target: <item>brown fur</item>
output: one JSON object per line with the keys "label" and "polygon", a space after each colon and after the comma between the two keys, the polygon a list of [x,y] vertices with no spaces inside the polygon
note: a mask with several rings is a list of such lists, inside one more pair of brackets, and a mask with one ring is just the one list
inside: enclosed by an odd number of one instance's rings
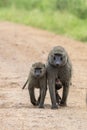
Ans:
{"label": "brown fur", "polygon": [[[64,48],[60,46],[57,46],[53,48],[50,52],[48,56],[47,65],[47,73],[48,83],[50,95],[52,104],[52,108],[54,109],[58,108],[57,104],[56,103],[58,95],[57,93],[57,89],[60,89],[62,87],[63,87],[62,100],[61,98],[60,105],[62,106],[66,106],[66,103],[68,95],[69,88],[71,80],[72,74],[72,65],[70,61],[70,59],[67,53]],[[61,58],[60,57],[61,64],[57,65],[55,61],[56,57],[56,55],[60,56]],[[61,83],[60,88],[57,85],[57,88],[55,84],[56,80],[56,79],[60,81]]]}
{"label": "brown fur", "polygon": [[[29,76],[27,80],[22,89],[24,89],[27,84],[28,84],[28,89],[30,97],[30,100],[33,105],[39,105],[39,108],[43,108],[44,106],[44,102],[46,94],[47,88],[47,81],[46,72],[46,68],[44,64],[40,62],[36,62],[38,63],[34,63],[31,68],[30,71]],[[39,88],[40,90],[40,94],[38,99],[37,101],[35,97],[34,90],[35,88]],[[35,69],[40,69],[40,71],[41,71],[39,75],[37,76],[35,72]]]}

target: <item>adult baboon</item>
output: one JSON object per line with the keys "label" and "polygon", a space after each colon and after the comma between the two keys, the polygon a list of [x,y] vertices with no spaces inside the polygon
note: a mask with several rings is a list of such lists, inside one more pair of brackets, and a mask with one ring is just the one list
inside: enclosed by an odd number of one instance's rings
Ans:
{"label": "adult baboon", "polygon": [[55,87],[56,81],[56,79],[60,81],[61,83],[60,88],[59,87],[58,85],[58,89],[59,89],[63,86],[63,90],[62,97],[60,104],[62,106],[66,106],[66,102],[68,94],[69,88],[70,83],[72,74],[72,65],[71,63],[68,55],[64,48],[60,46],[57,46],[53,48],[50,52],[48,56],[47,65],[47,73],[48,83],[50,95],[52,104],[52,108],[54,109],[58,108],[57,104],[56,103],[57,97],[55,92],[57,89],[56,85]]}
{"label": "adult baboon", "polygon": [[[29,76],[27,80],[22,89],[24,89],[27,83],[28,83],[28,87],[30,98],[31,103],[34,105],[39,105],[39,108],[43,108],[44,106],[44,102],[46,94],[47,88],[47,81],[46,72],[46,68],[45,64],[44,64],[40,62],[36,62],[38,63],[34,63],[31,68],[30,71]],[[34,90],[35,88],[39,88],[40,90],[40,94],[38,100],[36,100]]]}

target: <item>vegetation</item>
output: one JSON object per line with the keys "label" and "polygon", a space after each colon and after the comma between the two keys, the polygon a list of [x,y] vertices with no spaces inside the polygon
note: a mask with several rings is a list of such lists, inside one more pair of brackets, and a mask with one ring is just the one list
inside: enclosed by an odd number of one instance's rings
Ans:
{"label": "vegetation", "polygon": [[79,40],[87,42],[87,0],[0,0],[0,20],[4,20],[11,21],[19,23],[21,23],[48,30],[59,34],[63,34],[67,36],[72,37]]}

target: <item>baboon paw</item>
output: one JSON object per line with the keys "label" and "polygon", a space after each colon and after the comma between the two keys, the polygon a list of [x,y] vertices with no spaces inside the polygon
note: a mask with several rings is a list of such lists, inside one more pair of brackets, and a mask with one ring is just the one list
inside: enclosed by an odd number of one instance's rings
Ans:
{"label": "baboon paw", "polygon": [[43,105],[39,105],[39,108],[44,108],[44,106]]}
{"label": "baboon paw", "polygon": [[66,107],[68,105],[66,103],[60,102],[60,104],[59,105],[63,107]]}
{"label": "baboon paw", "polygon": [[52,105],[51,109],[58,109],[58,106],[56,105]]}
{"label": "baboon paw", "polygon": [[36,102],[32,102],[33,105],[36,106],[39,104]]}
{"label": "baboon paw", "polygon": [[39,105],[39,103],[41,102],[37,101],[37,105]]}
{"label": "baboon paw", "polygon": [[56,103],[60,104],[61,100],[59,99],[55,101],[58,102]]}

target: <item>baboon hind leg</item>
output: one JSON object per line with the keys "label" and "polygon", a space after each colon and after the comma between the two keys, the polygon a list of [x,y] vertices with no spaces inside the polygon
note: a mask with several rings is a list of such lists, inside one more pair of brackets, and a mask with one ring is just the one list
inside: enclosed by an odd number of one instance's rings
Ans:
{"label": "baboon hind leg", "polygon": [[38,105],[39,105],[41,97],[41,91],[40,93],[37,101]]}
{"label": "baboon hind leg", "polygon": [[67,102],[66,104],[68,95],[69,89],[69,83],[64,83],[63,86],[63,91],[62,98],[60,104],[60,106],[67,106]]}
{"label": "baboon hind leg", "polygon": [[40,95],[39,101],[40,99],[39,104],[39,108],[44,108],[44,102],[46,94],[47,89],[41,88],[40,92],[41,90]]}
{"label": "baboon hind leg", "polygon": [[60,84],[55,84],[55,88],[56,98],[57,103],[60,104],[61,100],[61,98],[57,90],[61,89],[62,88],[62,84],[58,83]]}
{"label": "baboon hind leg", "polygon": [[61,101],[61,98],[58,92],[57,91],[56,89],[56,100],[59,105]]}
{"label": "baboon hind leg", "polygon": [[38,105],[35,97],[34,88],[29,88],[28,91],[29,89],[30,100],[32,104],[36,106],[37,105]]}

